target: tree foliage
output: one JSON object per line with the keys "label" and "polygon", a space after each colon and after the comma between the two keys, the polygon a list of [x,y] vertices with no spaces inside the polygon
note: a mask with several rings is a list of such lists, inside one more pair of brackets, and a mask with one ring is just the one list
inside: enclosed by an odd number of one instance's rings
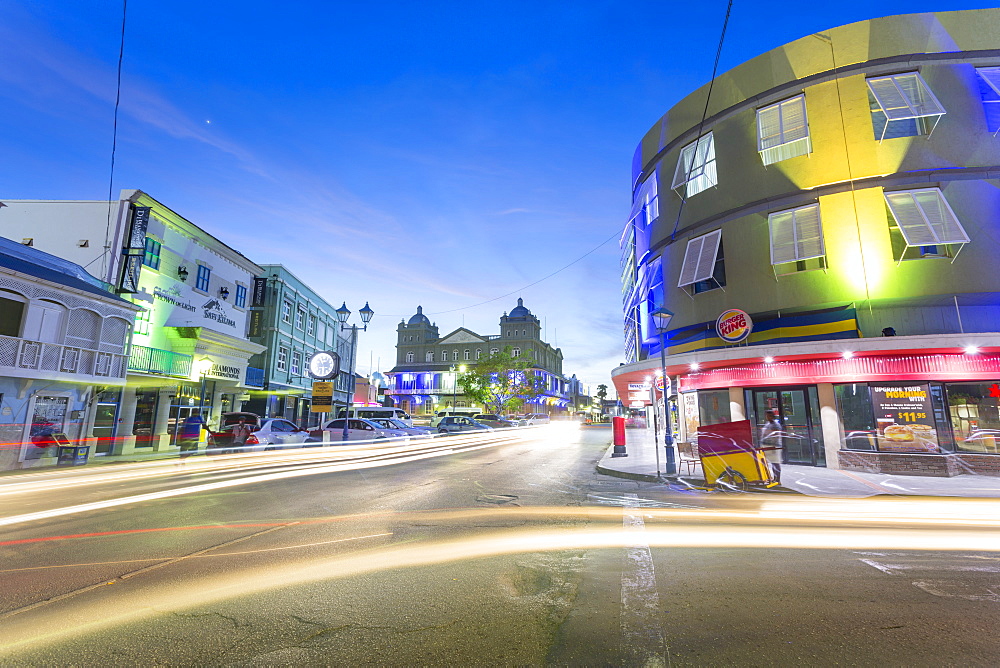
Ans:
{"label": "tree foliage", "polygon": [[528,401],[542,394],[544,390],[544,380],[530,369],[534,362],[527,357],[531,350],[527,350],[518,356],[512,355],[510,346],[477,361],[475,365],[458,377],[458,382],[466,396],[484,405],[489,412],[501,415],[514,411]]}
{"label": "tree foliage", "polygon": [[608,388],[606,384],[601,384],[597,386],[597,396],[602,402],[607,398],[608,392]]}

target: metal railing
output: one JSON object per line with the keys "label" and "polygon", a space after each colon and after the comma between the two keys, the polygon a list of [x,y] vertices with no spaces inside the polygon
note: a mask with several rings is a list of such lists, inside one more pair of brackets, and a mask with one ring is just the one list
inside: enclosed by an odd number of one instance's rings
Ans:
{"label": "metal railing", "polygon": [[247,367],[246,372],[245,385],[252,387],[263,388],[264,386],[264,370],[259,368]]}
{"label": "metal railing", "polygon": [[190,355],[138,345],[132,345],[128,363],[128,370],[134,372],[154,374],[185,378],[189,377],[191,372],[193,357]]}
{"label": "metal railing", "polygon": [[120,379],[125,377],[126,369],[126,355],[54,343],[35,341],[21,338],[0,335],[0,368],[23,371],[42,371]]}

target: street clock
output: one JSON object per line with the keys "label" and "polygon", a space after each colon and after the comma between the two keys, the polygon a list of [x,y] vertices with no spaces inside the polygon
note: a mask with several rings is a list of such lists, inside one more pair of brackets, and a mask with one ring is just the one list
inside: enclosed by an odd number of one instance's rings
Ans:
{"label": "street clock", "polygon": [[339,374],[340,370],[340,357],[337,352],[327,351],[321,351],[313,354],[308,361],[308,369],[311,377],[315,379],[324,380],[333,378]]}

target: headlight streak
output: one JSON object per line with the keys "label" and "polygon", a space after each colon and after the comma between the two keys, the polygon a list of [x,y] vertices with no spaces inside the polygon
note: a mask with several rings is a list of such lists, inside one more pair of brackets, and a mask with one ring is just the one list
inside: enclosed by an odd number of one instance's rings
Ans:
{"label": "headlight streak", "polygon": [[[0,527],[126,505],[151,501],[265,482],[311,475],[378,467],[421,460],[459,452],[468,452],[523,440],[514,436],[499,438],[487,434],[486,438],[469,437],[461,439],[452,439],[436,446],[422,445],[396,446],[392,452],[381,452],[371,453],[369,449],[351,449],[355,454],[356,461],[336,462],[328,456],[317,458],[302,457],[294,460],[300,464],[318,460],[325,463],[238,478],[218,481],[94,502],[5,517],[0,518]],[[59,487],[64,490],[68,485],[64,484]],[[275,460],[268,460],[267,464],[273,464]]]}
{"label": "headlight streak", "polygon": [[[233,568],[141,588],[137,580],[87,590],[96,600],[73,599],[73,605],[31,610],[6,619],[0,629],[0,646],[7,652],[31,644],[57,639],[63,641],[72,636],[139,619],[275,589],[392,570],[435,566],[454,562],[528,553],[626,548],[634,544],[635,534],[621,526],[622,511],[603,508],[582,508],[572,513],[539,508],[528,514],[538,517],[595,514],[619,525],[605,528],[552,527],[511,529],[425,543],[405,543],[322,558],[303,558],[283,564],[269,564],[265,574],[256,563],[243,563],[244,571]],[[891,549],[896,550],[1000,551],[1000,531],[972,531],[961,529],[811,526],[765,526],[688,522],[646,526],[644,538],[652,548],[741,548],[855,550]],[[422,513],[426,517],[448,518],[490,515],[501,517],[524,514],[523,509]],[[642,510],[644,516],[667,514],[663,511]]]}

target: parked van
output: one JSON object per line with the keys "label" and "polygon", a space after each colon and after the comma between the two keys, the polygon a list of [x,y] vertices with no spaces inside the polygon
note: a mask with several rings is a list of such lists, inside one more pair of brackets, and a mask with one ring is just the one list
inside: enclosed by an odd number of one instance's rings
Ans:
{"label": "parked van", "polygon": [[[400,408],[392,407],[352,407],[350,410],[350,417],[363,419],[382,418],[394,418],[402,421],[409,427],[413,426],[412,420],[411,416]],[[347,417],[347,409],[341,408],[338,413],[337,418],[339,419]]]}

